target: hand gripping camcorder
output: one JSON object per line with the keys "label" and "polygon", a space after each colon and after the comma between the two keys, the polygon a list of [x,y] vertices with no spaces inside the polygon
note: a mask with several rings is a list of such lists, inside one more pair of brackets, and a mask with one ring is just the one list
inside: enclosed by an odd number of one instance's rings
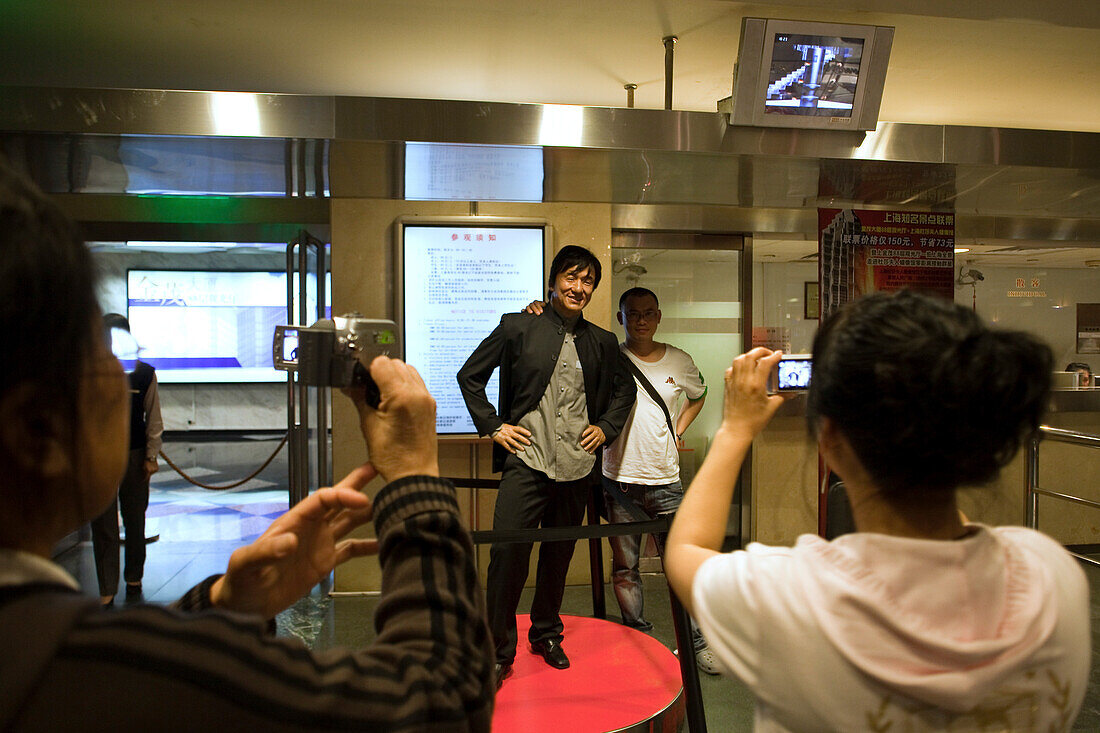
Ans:
{"label": "hand gripping camcorder", "polygon": [[371,361],[378,355],[400,357],[400,345],[395,324],[390,320],[368,319],[355,312],[339,317],[318,320],[311,327],[276,325],[273,344],[273,363],[277,370],[297,373],[300,382],[312,386],[340,388],[365,387],[366,402],[377,409],[380,398],[378,389],[367,369]]}

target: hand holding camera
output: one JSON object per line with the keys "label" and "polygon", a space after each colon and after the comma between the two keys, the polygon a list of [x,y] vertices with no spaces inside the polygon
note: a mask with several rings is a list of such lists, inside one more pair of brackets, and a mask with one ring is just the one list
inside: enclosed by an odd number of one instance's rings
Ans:
{"label": "hand holding camera", "polygon": [[751,441],[767,424],[785,400],[785,396],[768,392],[767,384],[776,378],[776,370],[783,357],[783,352],[773,352],[765,348],[757,347],[735,359],[730,367],[726,370],[724,379],[725,385],[723,419],[720,432],[735,433]]}
{"label": "hand holding camera", "polygon": [[370,462],[387,482],[414,475],[439,476],[438,447],[435,429],[435,402],[415,368],[399,360],[378,355],[371,363],[369,371],[381,394],[381,400],[376,408],[369,405],[361,392],[348,390],[359,412],[361,428],[366,439]]}

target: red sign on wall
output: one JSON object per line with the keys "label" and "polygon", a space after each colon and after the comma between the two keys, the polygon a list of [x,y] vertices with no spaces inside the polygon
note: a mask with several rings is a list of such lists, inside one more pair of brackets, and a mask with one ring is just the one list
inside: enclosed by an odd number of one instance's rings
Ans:
{"label": "red sign on wall", "polygon": [[845,303],[865,293],[906,288],[938,293],[948,298],[954,298],[954,213],[844,209],[819,209],[819,264],[821,315],[826,316]]}

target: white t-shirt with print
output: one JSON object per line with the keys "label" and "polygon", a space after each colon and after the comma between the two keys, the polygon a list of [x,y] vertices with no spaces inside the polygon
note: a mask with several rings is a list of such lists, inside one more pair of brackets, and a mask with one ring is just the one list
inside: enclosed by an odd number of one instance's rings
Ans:
{"label": "white t-shirt with print", "polygon": [[[637,399],[618,439],[605,449],[603,455],[603,475],[611,480],[646,485],[663,485],[679,480],[679,464],[675,438],[670,432],[663,412],[639,383]],[[635,355],[622,343],[619,348],[641,371],[655,388],[667,407],[675,425],[681,395],[696,401],[707,392],[702,375],[689,354],[666,343],[664,355],[656,362],[645,362]]]}

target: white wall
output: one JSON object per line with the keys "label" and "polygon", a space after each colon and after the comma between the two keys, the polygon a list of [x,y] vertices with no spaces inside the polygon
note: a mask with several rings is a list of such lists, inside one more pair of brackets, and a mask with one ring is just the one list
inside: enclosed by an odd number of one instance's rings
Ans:
{"label": "white wall", "polygon": [[[1100,354],[1080,354],[1076,352],[1076,303],[1100,303],[1100,271],[1092,269],[1038,268],[1027,266],[977,266],[986,278],[974,286],[955,286],[955,302],[972,308],[976,294],[976,311],[986,320],[1002,327],[1026,331],[1046,340],[1053,350],[1056,369],[1063,369],[1069,362],[1082,361],[1090,364],[1095,372],[1100,366]],[[759,326],[785,327],[790,329],[792,352],[810,352],[818,321],[803,318],[803,283],[818,279],[817,263],[758,263],[754,263],[754,325]],[[1017,287],[1017,278],[1024,278],[1024,288]],[[1040,295],[1021,298],[1020,292]],[[1033,280],[1038,280],[1038,287],[1032,287]]]}
{"label": "white wall", "polygon": [[804,318],[804,283],[818,281],[818,267],[816,262],[763,263],[758,262],[753,264],[753,325],[757,327],[788,328],[790,337],[790,353],[807,353],[811,351],[813,337],[818,325],[818,320]]}
{"label": "white wall", "polygon": [[[1090,364],[1095,372],[1100,365],[1100,354],[1080,354],[1076,352],[1076,303],[1100,303],[1100,269],[1039,268],[1028,266],[995,266],[975,265],[986,278],[973,288],[969,286],[956,286],[955,301],[970,308],[976,299],[976,310],[985,319],[1004,327],[1024,330],[1046,340],[1053,350],[1056,369],[1063,369],[1069,362],[1082,361]],[[1020,292],[1042,294],[1037,297],[1019,297]],[[1016,287],[1019,278],[1024,279],[1024,287]],[[1038,280],[1038,287],[1032,287],[1033,280]]]}

